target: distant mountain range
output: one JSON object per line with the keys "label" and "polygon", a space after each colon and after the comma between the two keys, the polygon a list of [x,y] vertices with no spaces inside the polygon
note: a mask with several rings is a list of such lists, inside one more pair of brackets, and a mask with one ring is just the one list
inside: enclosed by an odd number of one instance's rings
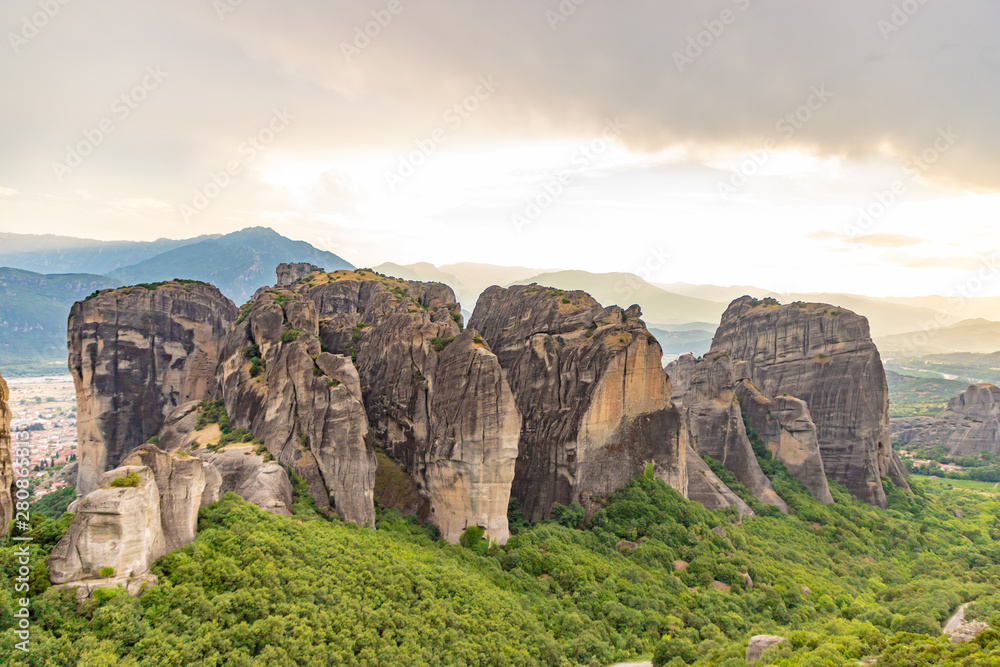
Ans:
{"label": "distant mountain range", "polygon": [[260,286],[274,284],[274,267],[283,262],[309,262],[330,271],[356,267],[335,254],[320,250],[305,242],[291,240],[267,228],[255,227],[224,235],[201,236],[185,240],[159,240],[151,242],[112,242],[47,235],[0,234],[0,279],[0,369],[11,375],[20,372],[37,372],[44,364],[66,359],[66,323],[71,304],[99,289],[129,284],[150,283],[179,278],[198,280],[213,284],[237,304],[245,303]]}
{"label": "distant mountain range", "polygon": [[[106,276],[87,274],[44,275],[18,269],[0,268],[0,368],[6,375],[10,366],[30,366],[33,373],[65,373],[67,350],[66,335],[67,317],[72,304],[97,290],[122,284]],[[62,361],[61,366],[52,362]]]}
{"label": "distant mountain range", "polygon": [[[308,262],[330,270],[356,268],[337,255],[285,237],[267,228],[255,227],[224,235],[206,235],[184,240],[162,239],[150,242],[103,241],[50,235],[0,234],[0,265],[22,271],[2,274],[3,286],[0,298],[0,338],[0,369],[13,364],[65,355],[63,335],[70,303],[96,289],[117,285],[156,282],[180,277],[213,283],[238,304],[246,302],[258,287],[274,283],[274,267],[281,262]],[[374,270],[408,280],[443,282],[453,288],[467,315],[474,309],[479,294],[489,286],[537,283],[561,289],[584,289],[604,304],[641,305],[647,325],[657,335],[666,354],[704,353],[708,348],[722,314],[732,300],[747,293],[758,298],[775,297],[781,302],[804,301],[831,303],[868,317],[874,339],[887,355],[919,356],[944,352],[992,352],[1000,350],[1000,297],[964,299],[958,306],[944,296],[882,298],[838,293],[807,293],[783,294],[750,285],[725,286],[651,283],[633,274],[558,270],[471,263],[441,265],[384,263]],[[943,311],[956,323],[929,336],[926,345],[920,333]],[[31,338],[25,331],[48,332],[35,349],[25,342]],[[53,285],[93,285],[92,289],[53,289]]]}

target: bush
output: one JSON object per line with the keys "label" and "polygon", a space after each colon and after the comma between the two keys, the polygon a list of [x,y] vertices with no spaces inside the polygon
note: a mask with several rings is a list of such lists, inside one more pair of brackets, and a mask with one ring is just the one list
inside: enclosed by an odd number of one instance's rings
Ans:
{"label": "bush", "polygon": [[301,331],[295,329],[287,328],[282,334],[281,339],[281,343],[286,344],[294,342],[300,337]]}
{"label": "bush", "polygon": [[104,578],[108,578],[114,576],[115,572],[114,567],[101,567],[98,573],[100,577]]}
{"label": "bush", "polygon": [[685,638],[674,638],[666,637],[656,647],[652,662],[655,667],[661,667],[678,658],[686,664],[691,664],[697,659],[697,655],[694,644],[689,640]]}
{"label": "bush", "polygon": [[431,341],[432,345],[437,352],[440,352],[452,342],[454,341],[454,337],[447,338],[439,337],[434,337]]}
{"label": "bush", "polygon": [[561,525],[571,528],[576,528],[581,527],[585,518],[585,510],[579,502],[574,501],[568,506],[564,506],[558,503],[553,504],[551,511],[552,519]]}
{"label": "bush", "polygon": [[138,487],[141,481],[139,475],[135,471],[124,476],[116,478],[110,483],[110,487],[118,488],[129,487]]}

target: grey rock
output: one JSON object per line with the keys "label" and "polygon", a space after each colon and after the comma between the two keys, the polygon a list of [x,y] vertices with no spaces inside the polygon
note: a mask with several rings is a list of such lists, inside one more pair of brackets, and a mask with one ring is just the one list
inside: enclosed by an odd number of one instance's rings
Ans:
{"label": "grey rock", "polygon": [[760,659],[761,655],[768,649],[784,642],[785,638],[773,635],[758,635],[750,638],[746,654],[746,662],[753,663]]}
{"label": "grey rock", "polygon": [[748,417],[751,428],[757,432],[772,455],[786,467],[793,476],[805,485],[814,498],[827,505],[833,502],[820,450],[815,423],[812,419],[806,402],[793,396],[785,395],[772,398],[766,396],[755,387],[749,379],[738,377],[739,381],[734,389],[742,410]]}
{"label": "grey rock", "polygon": [[741,515],[754,515],[753,510],[727,486],[721,480],[701,458],[694,450],[689,447],[686,457],[688,492],[688,498],[703,505],[707,509],[712,510],[732,506],[736,507]]}
{"label": "grey rock", "polygon": [[207,489],[217,499],[226,493],[233,492],[264,510],[282,516],[292,516],[293,488],[290,479],[282,466],[274,462],[265,462],[263,455],[257,455],[252,446],[229,446],[219,451],[197,450],[194,455],[208,464],[210,468],[216,470],[219,476],[219,486]]}
{"label": "grey rock", "polygon": [[638,308],[604,307],[584,292],[564,292],[534,285],[490,288],[481,295],[469,323],[490,345],[505,372],[523,418],[512,494],[518,498],[525,518],[532,521],[549,517],[553,503],[590,502],[591,496],[610,494],[653,463],[656,475],[683,493],[687,493],[686,436],[678,410],[671,404],[669,387],[661,368],[661,348],[642,322]]}
{"label": "grey rock", "polygon": [[186,454],[176,455],[165,452],[153,445],[145,445],[130,453],[123,459],[122,466],[144,466],[152,470],[159,493],[161,522],[167,552],[194,541],[196,535],[198,515],[206,485],[205,463]]}
{"label": "grey rock", "polygon": [[908,446],[947,446],[949,456],[965,456],[985,452],[1000,454],[1000,388],[987,382],[972,385],[950,400],[945,410],[935,417],[902,418],[892,420],[892,435]]}
{"label": "grey rock", "polygon": [[220,343],[236,317],[236,307],[214,287],[202,284],[169,282],[152,289],[140,286],[110,290],[73,305],[68,322],[69,366],[77,390],[79,467],[76,494],[81,497],[96,488],[100,474],[119,465],[122,456],[158,433],[167,414],[184,402],[201,400],[211,392]]}
{"label": "grey rock", "polygon": [[[153,562],[166,552],[166,542],[162,531],[160,511],[160,495],[152,470],[144,466],[126,466],[104,473],[98,481],[99,487],[82,498],[79,502],[72,522],[67,532],[54,548],[48,561],[50,580],[56,584],[100,578],[99,569],[113,567],[115,576],[124,577],[146,573]],[[137,487],[110,487],[112,480],[131,473],[138,474],[140,482]]]}
{"label": "grey rock", "polygon": [[741,297],[730,304],[714,337],[711,354],[729,350],[734,362],[746,362],[745,373],[754,386],[769,397],[787,394],[804,400],[815,423],[824,469],[829,478],[845,485],[853,495],[876,506],[885,507],[887,501],[880,478],[888,477],[898,486],[908,490],[904,471],[890,444],[887,383],[879,353],[871,338],[867,319],[847,310],[826,304],[791,304],[782,306],[773,300],[758,301],[749,297]]}
{"label": "grey rock", "polygon": [[978,621],[967,623],[961,625],[951,633],[949,638],[952,643],[962,643],[970,641],[974,639],[983,631],[989,628],[988,624]]}
{"label": "grey rock", "polygon": [[276,269],[278,286],[284,286],[289,285],[314,273],[323,271],[323,268],[307,263],[281,263]]}
{"label": "grey rock", "polygon": [[682,356],[667,366],[666,371],[673,387],[673,401],[680,407],[688,432],[688,442],[695,451],[718,461],[738,479],[757,498],[763,502],[777,506],[782,512],[787,513],[787,505],[774,490],[770,481],[761,469],[746,432],[739,403],[734,390],[736,383],[732,362],[728,353],[714,353],[699,361],[689,354]]}

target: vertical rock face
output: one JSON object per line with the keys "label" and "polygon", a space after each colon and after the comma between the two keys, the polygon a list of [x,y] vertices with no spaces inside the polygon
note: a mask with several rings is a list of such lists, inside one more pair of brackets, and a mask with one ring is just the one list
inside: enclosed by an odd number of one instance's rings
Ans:
{"label": "vertical rock face", "polygon": [[703,505],[706,509],[711,510],[732,506],[736,507],[741,515],[754,515],[753,510],[722,481],[689,445],[687,452],[686,463],[688,482],[688,498]]}
{"label": "vertical rock face", "polygon": [[849,311],[825,304],[798,303],[782,306],[772,299],[759,300],[744,296],[730,304],[713,339],[711,355],[730,351],[733,361],[746,361],[746,372],[751,383],[767,396],[789,395],[805,400],[814,421],[825,471],[830,478],[845,485],[856,497],[883,508],[887,501],[881,481],[882,476],[891,478],[897,485],[908,488],[902,468],[892,449],[889,437],[888,390],[879,353],[871,339],[867,320]]}
{"label": "vertical rock face", "polygon": [[805,401],[789,395],[769,398],[755,388],[749,379],[742,377],[741,370],[746,364],[738,364],[736,377],[740,380],[734,389],[743,412],[747,414],[751,427],[756,430],[775,459],[781,462],[795,478],[802,482],[814,497],[825,505],[833,502],[825,472],[815,426]]}
{"label": "vertical rock face", "polygon": [[491,287],[481,295],[469,324],[490,344],[507,376],[523,420],[512,493],[518,498],[526,520],[548,518],[553,503],[589,502],[591,496],[612,493],[652,462],[657,475],[685,494],[687,478],[685,459],[686,439],[679,412],[671,404],[668,384],[661,367],[661,348],[642,323],[638,305],[624,311],[616,306],[604,308],[586,293],[561,291],[533,285],[507,288]]}
{"label": "vertical rock face", "polygon": [[80,497],[95,489],[101,473],[118,465],[122,456],[158,432],[167,413],[183,402],[201,399],[211,390],[220,344],[236,317],[236,307],[214,287],[205,284],[173,281],[153,286],[139,286],[102,292],[72,306],[68,326],[69,365],[77,391],[79,469],[76,492]]}
{"label": "vertical rock face", "polygon": [[201,460],[188,456],[171,455],[152,445],[144,445],[126,456],[122,465],[128,467],[146,467],[151,470],[159,493],[159,503],[162,529],[166,552],[194,541],[196,535],[198,514],[206,486],[206,466]]}
{"label": "vertical rock face", "polygon": [[231,424],[251,430],[279,462],[293,467],[307,482],[310,494],[320,508],[330,507],[331,499],[341,517],[361,525],[374,525],[373,493],[375,466],[375,453],[366,439],[368,428],[357,372],[349,359],[324,351],[320,341],[316,303],[304,296],[284,287],[260,292],[250,304],[244,306],[239,322],[226,340],[217,376]]}
{"label": "vertical rock face", "polygon": [[263,456],[255,454],[253,446],[227,448],[216,453],[200,449],[193,454],[206,463],[206,490],[202,502],[203,506],[216,501],[226,493],[232,492],[265,511],[282,516],[292,516],[293,486],[284,468],[276,462],[265,462]]}
{"label": "vertical rock face", "polygon": [[[468,526],[480,525],[491,538],[504,543],[509,535],[506,515],[521,420],[498,360],[474,330],[462,333],[460,308],[451,289],[441,284],[403,281],[361,270],[311,275],[288,288],[315,303],[320,321],[320,336],[326,350],[354,357],[373,439],[418,486],[428,501],[427,512],[448,540],[455,541]],[[399,484],[384,484],[385,498],[398,497],[421,513],[420,504],[413,502],[412,493],[400,492]]]}
{"label": "vertical rock face", "polygon": [[971,386],[950,400],[945,410],[935,417],[893,419],[892,435],[909,445],[922,446],[945,445],[950,456],[965,456],[982,452],[1000,454],[1000,388],[989,383],[979,383]]}
{"label": "vertical rock face", "polygon": [[[166,552],[166,543],[162,529],[160,511],[160,494],[152,470],[144,466],[129,466],[115,469],[103,474],[99,481],[100,488],[89,493],[79,501],[70,528],[53,550],[49,559],[49,573],[52,583],[59,584],[101,578],[100,569],[109,567],[114,569],[114,576],[120,578],[146,573],[153,561]],[[112,480],[134,473],[139,477],[138,487],[110,487]]]}
{"label": "vertical rock face", "polygon": [[774,490],[769,480],[760,467],[746,432],[739,403],[736,398],[734,388],[736,384],[732,362],[728,354],[709,355],[700,362],[688,353],[667,366],[666,371],[674,386],[673,400],[681,410],[688,432],[688,443],[699,454],[708,456],[718,461],[736,476],[739,480],[755,497],[768,504],[772,504],[787,512],[787,506]]}
{"label": "vertical rock face", "polygon": [[322,272],[322,268],[308,263],[283,263],[278,265],[276,270],[277,276],[277,286],[284,286],[289,285],[316,272]]}
{"label": "vertical rock face", "polygon": [[9,399],[9,389],[4,379],[0,376],[0,523],[0,539],[5,538],[11,521],[14,517],[13,490],[14,477],[13,468],[13,446],[10,429],[11,413],[8,405]]}

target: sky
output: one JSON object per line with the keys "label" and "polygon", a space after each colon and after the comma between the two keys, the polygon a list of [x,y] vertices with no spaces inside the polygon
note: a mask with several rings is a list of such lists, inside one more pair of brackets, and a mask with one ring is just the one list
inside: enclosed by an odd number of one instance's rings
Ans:
{"label": "sky", "polygon": [[954,294],[999,295],[1000,112],[1000,3],[989,0],[697,0],[377,0],[299,0],[291,4],[253,0],[182,0],[123,3],[106,0],[5,0],[0,12],[5,44],[0,44],[0,231],[120,239],[182,238],[261,225],[339,254],[357,265],[470,262],[595,271],[632,271],[658,283],[751,284],[782,292],[833,291],[880,295]]}

